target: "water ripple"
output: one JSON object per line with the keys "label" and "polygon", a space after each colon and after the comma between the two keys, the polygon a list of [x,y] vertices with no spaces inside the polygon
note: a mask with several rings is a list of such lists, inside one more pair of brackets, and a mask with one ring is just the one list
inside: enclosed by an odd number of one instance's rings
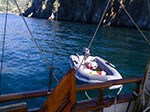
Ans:
{"label": "water ripple", "polygon": [[[7,29],[5,50],[4,63],[3,75],[2,80],[2,94],[7,93],[25,91],[41,89],[47,89],[48,87],[49,70],[46,64],[43,60],[40,54],[26,28],[21,18],[21,17],[10,14],[8,16],[8,22]],[[55,50],[54,61],[55,73],[60,81],[63,76],[59,69],[65,73],[69,70],[69,56],[72,54],[82,54],[82,49],[88,46],[96,27],[96,25],[85,24],[65,22],[57,22],[45,20],[36,19],[32,18],[24,18],[26,19],[31,30],[44,55],[48,61],[51,66],[51,61],[55,28],[57,24],[56,33],[56,46]],[[128,77],[143,76],[145,68],[147,59],[150,54],[147,53],[149,50],[145,41],[142,37],[137,30],[130,29],[117,28],[113,28],[101,27],[91,47],[91,54],[94,55],[100,56],[106,59],[114,64],[123,77]],[[1,40],[0,41],[0,50],[2,49],[1,47],[2,43],[3,29],[0,29]],[[57,84],[55,80],[53,79],[52,87],[55,87]],[[4,14],[0,14],[3,21],[4,19]],[[0,26],[4,27],[4,23],[0,22]],[[146,35],[149,33],[145,31]]]}

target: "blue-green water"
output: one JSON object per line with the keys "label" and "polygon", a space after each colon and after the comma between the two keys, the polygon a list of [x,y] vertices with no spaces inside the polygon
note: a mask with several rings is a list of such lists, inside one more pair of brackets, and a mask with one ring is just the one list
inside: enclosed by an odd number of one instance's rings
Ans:
{"label": "blue-green water", "polygon": [[[47,66],[35,45],[30,35],[27,30],[21,17],[10,14],[9,13],[8,18],[5,49],[4,62],[3,72],[2,79],[2,94],[19,92],[35,90],[40,90],[47,89],[48,87],[49,71]],[[92,45],[90,54],[100,56],[114,64],[118,70],[124,78],[128,77],[132,77],[143,76],[144,74],[146,63],[150,54],[150,51],[147,44],[143,38],[137,30],[131,29],[107,27],[101,27]],[[84,47],[87,47],[96,28],[96,25],[75,23],[67,22],[57,22],[56,41],[56,47],[54,60],[55,74],[60,81],[64,75],[59,70],[59,69],[65,73],[69,70],[69,56],[76,53],[81,54]],[[43,53],[50,64],[52,55],[53,40],[54,30],[56,23],[52,21],[30,18],[25,18],[31,30]],[[4,23],[5,14],[0,14],[0,52],[2,48],[2,43]],[[30,108],[32,103],[32,107],[37,107],[41,105],[45,99],[39,98],[40,99],[31,100],[27,101]],[[128,92],[132,89],[132,86],[124,86],[122,93]],[[55,80],[53,79],[52,87],[54,88],[57,84]],[[147,37],[149,37],[149,31],[144,31]],[[83,99],[84,95],[82,95],[77,99]]]}

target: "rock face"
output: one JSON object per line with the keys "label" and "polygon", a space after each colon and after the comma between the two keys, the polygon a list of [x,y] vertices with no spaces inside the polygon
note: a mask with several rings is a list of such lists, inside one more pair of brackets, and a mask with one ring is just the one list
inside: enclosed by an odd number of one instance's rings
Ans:
{"label": "rock face", "polygon": [[[58,20],[71,21],[78,22],[93,23],[97,24],[99,21],[105,8],[108,1],[104,0],[59,0],[59,3],[60,5],[58,9]],[[135,21],[141,28],[148,29],[150,28],[150,21],[149,23],[150,17],[150,5],[149,0],[120,0],[125,6],[126,10],[128,11]],[[103,24],[108,25],[118,26],[125,27],[134,27],[134,25],[122,8],[119,3],[118,0],[112,0],[110,5],[108,9],[104,19]],[[31,0],[32,6],[25,11],[24,16],[29,16],[27,15],[32,14],[31,17],[34,17],[48,19],[52,14],[53,13],[55,19],[56,16],[56,12],[54,8],[54,2],[58,1],[56,0]]]}
{"label": "rock face", "polygon": [[25,16],[31,15],[29,16],[39,18],[46,19],[50,16],[52,12],[53,4],[54,0],[32,0],[30,1],[31,3],[29,4],[32,4],[31,7],[26,10],[23,14]]}
{"label": "rock face", "polygon": [[102,12],[105,6],[106,2],[105,2],[101,0],[61,0],[60,3],[61,4],[62,4],[60,8],[59,7],[58,15],[58,19],[63,20],[73,21],[78,22],[95,23],[99,23],[98,22],[102,14]]}
{"label": "rock face", "polygon": [[[145,29],[149,29],[150,27],[150,5],[149,0],[133,0],[135,1],[128,2],[125,6],[126,10],[127,10],[133,19],[139,27]],[[134,25],[132,21],[131,20],[124,11],[123,9],[119,9],[117,13],[117,15],[112,22],[112,25],[121,26],[130,27],[134,27]]]}

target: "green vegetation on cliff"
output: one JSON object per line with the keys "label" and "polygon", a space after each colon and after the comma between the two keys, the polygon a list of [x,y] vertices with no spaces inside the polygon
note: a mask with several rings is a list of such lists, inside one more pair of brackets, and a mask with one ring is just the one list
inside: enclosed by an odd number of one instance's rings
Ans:
{"label": "green vegetation on cliff", "polygon": [[[16,0],[22,12],[24,12],[24,9],[25,11],[28,7],[28,4],[30,0]],[[9,0],[9,13],[19,13],[19,12],[15,4],[14,0]],[[7,2],[7,0],[0,0],[0,11],[1,13],[5,13]]]}

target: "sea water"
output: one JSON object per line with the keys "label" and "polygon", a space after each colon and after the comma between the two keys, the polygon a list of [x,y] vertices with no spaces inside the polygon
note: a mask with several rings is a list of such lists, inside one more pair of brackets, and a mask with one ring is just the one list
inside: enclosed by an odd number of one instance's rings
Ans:
{"label": "sea water", "polygon": [[[3,69],[2,80],[1,79],[2,86],[1,90],[2,94],[40,90],[48,89],[49,75],[49,70],[47,65],[43,59],[39,51],[29,33],[21,17],[13,14],[8,14],[7,27],[5,44],[4,57]],[[55,34],[56,32],[56,45],[54,53],[54,72],[59,81],[61,80],[70,67],[69,62],[69,56],[73,54],[82,54],[83,48],[88,47],[89,44],[97,26],[92,24],[75,23],[69,22],[55,21],[51,21],[42,19],[30,18],[25,18],[30,29],[42,52],[51,67],[51,60],[53,52],[53,47]],[[136,29],[132,29],[112,27],[100,27],[100,28],[96,36],[90,49],[91,55],[99,56],[107,60],[116,66],[116,69],[119,71],[123,78],[143,76],[145,71],[145,69],[150,52],[148,45],[144,39],[141,35]],[[28,104],[28,108],[34,107],[38,107],[42,105],[46,98],[37,98],[35,99],[25,100]],[[0,56],[2,49],[2,43],[4,32],[5,14],[0,14]],[[130,85],[126,85],[123,87],[122,94],[130,92],[134,89],[134,85],[132,84]],[[79,100],[87,98],[83,92],[77,94],[77,99]],[[97,91],[89,91],[88,94],[92,97],[98,95]],[[57,83],[53,77],[52,84],[52,88],[55,88],[58,83]],[[148,31],[143,31],[148,39],[150,35]],[[76,81],[77,84],[81,84],[82,82]]]}

